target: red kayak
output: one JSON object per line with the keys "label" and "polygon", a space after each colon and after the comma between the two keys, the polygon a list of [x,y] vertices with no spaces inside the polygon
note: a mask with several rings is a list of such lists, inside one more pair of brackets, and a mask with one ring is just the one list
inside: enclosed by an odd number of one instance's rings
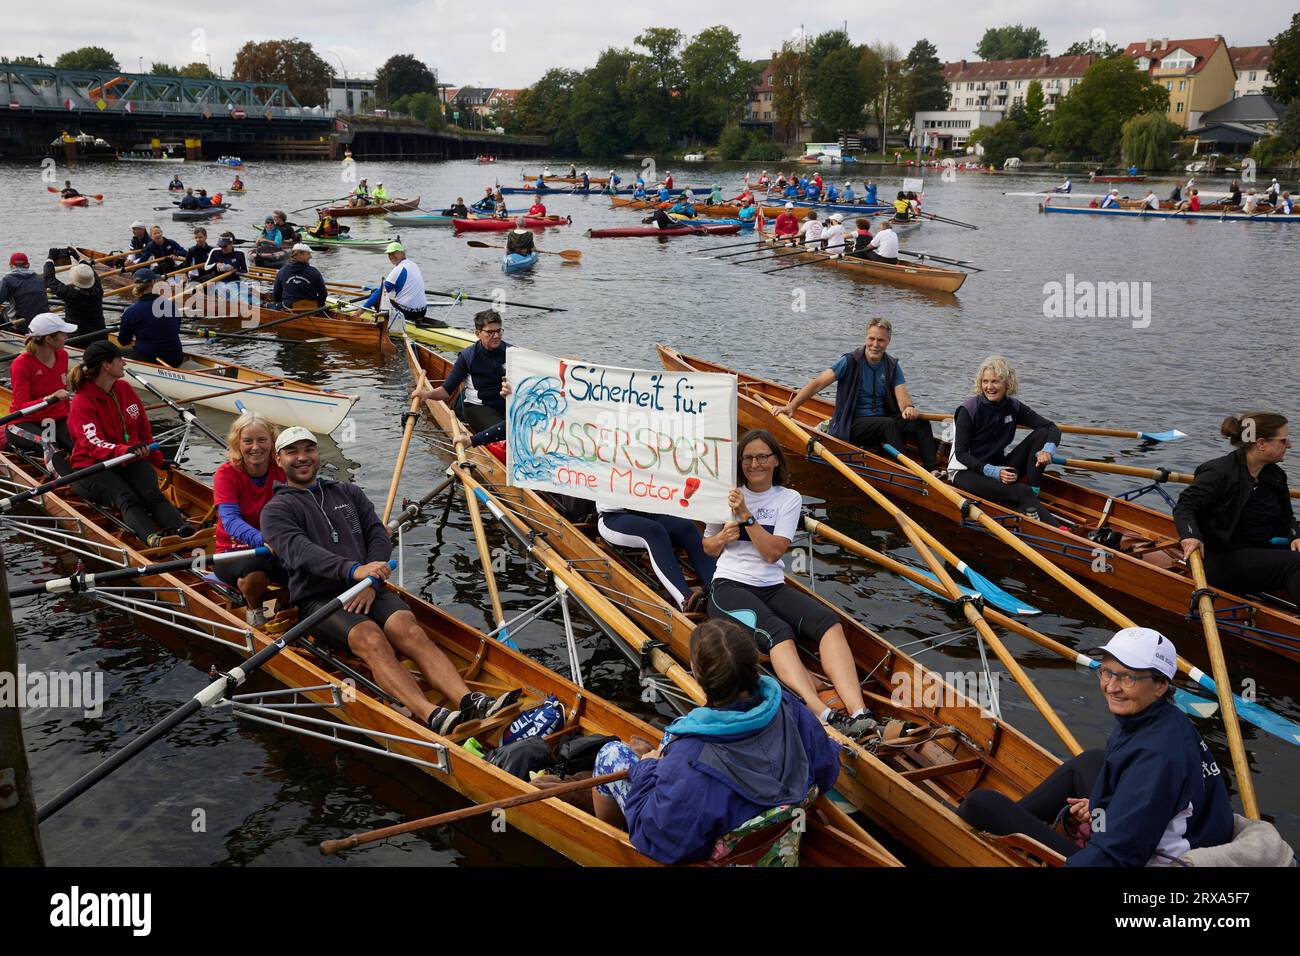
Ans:
{"label": "red kayak", "polygon": [[[469,232],[508,231],[516,227],[515,217],[505,219],[476,219],[472,220],[460,219],[453,220],[452,224],[456,233]],[[571,223],[571,217],[549,216],[547,217],[525,217],[525,226],[530,229],[564,226]]]}
{"label": "red kayak", "polygon": [[60,202],[66,206],[83,206],[88,205],[89,199],[85,196],[76,196],[78,197],[61,198]]}
{"label": "red kayak", "polygon": [[656,226],[632,226],[602,229],[589,229],[586,234],[590,238],[640,237],[645,236],[719,235],[731,235],[739,232],[741,227],[739,223],[717,224],[660,228]]}

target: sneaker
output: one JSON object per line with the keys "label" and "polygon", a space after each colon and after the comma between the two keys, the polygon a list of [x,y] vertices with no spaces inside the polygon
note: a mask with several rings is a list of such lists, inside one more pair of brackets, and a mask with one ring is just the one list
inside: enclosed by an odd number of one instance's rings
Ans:
{"label": "sneaker", "polygon": [[683,612],[689,614],[702,610],[707,598],[707,593],[704,589],[696,588],[691,592],[686,601],[683,608]]}
{"label": "sneaker", "polygon": [[442,707],[437,707],[428,717],[426,724],[435,734],[445,735],[451,732],[463,719],[460,711],[452,711]]}
{"label": "sneaker", "polygon": [[827,721],[827,725],[853,740],[858,740],[878,732],[879,725],[868,713],[853,717],[841,712],[832,712]]}
{"label": "sneaker", "polygon": [[196,532],[192,525],[186,522],[170,533],[178,537],[185,538],[193,536]]}
{"label": "sneaker", "polygon": [[521,694],[521,689],[515,689],[507,692],[494,699],[481,692],[470,692],[460,703],[460,713],[462,721],[474,721],[486,719],[494,715],[517,700]]}
{"label": "sneaker", "polygon": [[145,543],[148,548],[156,548],[160,546],[162,539],[162,534],[155,532],[148,535],[145,540]]}
{"label": "sneaker", "polygon": [[257,628],[263,627],[267,622],[267,618],[264,608],[260,606],[256,608],[250,608],[246,610],[245,615],[246,622],[250,627]]}

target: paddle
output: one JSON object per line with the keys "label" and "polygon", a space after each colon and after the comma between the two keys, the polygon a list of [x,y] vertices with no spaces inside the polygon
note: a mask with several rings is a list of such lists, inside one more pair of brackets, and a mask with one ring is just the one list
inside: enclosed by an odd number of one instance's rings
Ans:
{"label": "paddle", "polygon": [[[567,260],[580,260],[582,253],[580,250],[563,250],[555,252],[538,249],[534,249],[534,252],[541,254],[556,255]],[[506,247],[487,243],[477,240],[468,240],[467,245],[474,248],[483,248],[505,250]]]}
{"label": "paddle", "polygon": [[[102,780],[200,710],[224,704],[233,690],[241,685],[271,659],[306,635],[328,617],[338,611],[370,587],[379,588],[383,583],[376,578],[368,577],[323,604],[318,609],[237,666],[219,676],[185,703],[178,707],[126,746],[98,765],[38,809],[37,818],[42,822]],[[390,560],[389,567],[395,567],[396,562]]]}
{"label": "paddle", "polygon": [[568,782],[531,792],[459,809],[383,828],[352,835],[341,839],[326,840],[319,843],[322,855],[333,855],[345,850],[412,832],[455,822],[483,814],[511,808],[543,800],[562,797],[626,778],[628,770]]}
{"label": "paddle", "polygon": [[[1177,441],[1186,438],[1186,434],[1176,429],[1160,432],[1152,432],[1070,425],[1057,423],[1057,427],[1064,433],[1108,437],[1139,438],[1146,441],[1165,442]],[[952,419],[952,415],[933,413],[925,413],[920,416],[927,421],[946,421]],[[1019,426],[1024,429],[1029,426]]]}
{"label": "paddle", "polygon": [[[1195,474],[1172,471],[1164,468],[1150,469],[1099,461],[1068,458],[1057,454],[1052,454],[1053,463],[1075,468],[1097,472],[1145,478],[1161,483],[1172,481],[1190,485],[1195,479]],[[1300,498],[1300,489],[1288,489],[1291,498]]]}
{"label": "paddle", "polygon": [[810,253],[813,257],[806,260],[801,261],[791,265],[784,265],[774,269],[763,270],[762,274],[771,274],[782,271],[808,265],[840,258],[842,256],[834,255],[825,255]]}
{"label": "paddle", "polygon": [[263,546],[253,549],[189,556],[168,561],[135,567],[118,568],[104,572],[91,573],[81,570],[72,576],[59,578],[36,584],[10,589],[10,597],[24,597],[39,594],[55,594],[80,593],[101,584],[185,570],[195,570],[196,556],[203,567],[245,558],[270,555],[270,550]]}
{"label": "paddle", "polygon": [[919,215],[924,218],[973,230],[977,230],[979,228],[972,224],[939,216],[935,214],[929,213],[922,211]]}
{"label": "paddle", "polygon": [[122,455],[84,467],[36,486],[0,499],[0,513],[9,513],[19,504],[38,497],[47,492],[61,488],[95,474],[147,457],[147,454],[160,448],[160,444],[155,442],[148,445],[141,445]]}
{"label": "paddle", "polygon": [[56,403],[58,399],[47,399],[34,404],[12,412],[0,418],[0,429],[9,423],[33,414]]}
{"label": "paddle", "polygon": [[[968,499],[887,443],[884,450],[961,510],[966,519],[977,521],[995,537],[1022,555],[1042,571],[1121,628],[1135,627],[1135,622],[1051,562]],[[1233,701],[1237,713],[1250,722],[1296,745],[1300,745],[1300,725],[1257,704],[1233,695]],[[1178,667],[1197,683],[1218,696],[1218,683],[1180,656],[1178,660]]]}
{"label": "paddle", "polygon": [[301,212],[316,208],[320,205],[326,205],[345,200],[351,197],[351,193],[344,196],[335,198],[316,201],[312,201],[310,205],[289,211],[288,215],[292,215]]}
{"label": "paddle", "polygon": [[[131,255],[133,251],[127,251],[112,254],[98,258],[87,258],[80,261],[89,261],[92,265],[97,264],[101,264]],[[78,264],[76,260],[67,265],[56,267],[54,271],[57,274],[68,271]],[[114,273],[102,273],[101,276]]]}
{"label": "paddle", "polygon": [[979,272],[986,271],[963,260],[957,260],[925,253],[915,253],[900,249],[898,251],[900,255],[905,255],[916,259],[922,262],[929,260],[968,269],[973,272]]}
{"label": "paddle", "polygon": [[[98,202],[102,202],[104,198],[103,194],[80,194],[86,198],[95,200]],[[61,190],[51,186],[47,186],[47,191],[57,194],[61,194]]]}

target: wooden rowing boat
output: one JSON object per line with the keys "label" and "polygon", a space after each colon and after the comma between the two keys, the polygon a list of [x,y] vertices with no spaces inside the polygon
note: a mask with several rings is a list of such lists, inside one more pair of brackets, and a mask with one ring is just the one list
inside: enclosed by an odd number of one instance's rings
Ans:
{"label": "wooden rowing boat", "polygon": [[[836,787],[848,800],[931,864],[1001,866],[1060,861],[1052,851],[1022,837],[996,838],[973,831],[950,808],[975,787],[997,789],[1013,797],[1023,796],[1058,765],[1056,758],[1014,728],[993,717],[950,688],[939,707],[899,707],[890,697],[903,678],[934,688],[947,687],[940,678],[841,609],[828,604],[842,623],[860,673],[867,675],[863,689],[877,716],[898,716],[932,727],[955,726],[961,733],[912,750],[875,755],[859,747],[844,748],[844,768]],[[535,530],[567,563],[604,593],[649,637],[662,642],[678,662],[687,667],[692,621],[669,604],[644,573],[639,574],[608,547],[568,521],[543,494],[507,485],[504,465],[484,449],[469,449],[476,478],[504,509]],[[451,366],[447,359],[421,347],[407,357],[414,377],[422,371],[430,381],[445,380]],[[426,408],[445,433],[451,436],[454,418],[448,403],[428,401]],[[802,589],[800,582],[787,576],[787,582]]]}
{"label": "wooden rowing boat", "polygon": [[[734,204],[723,204],[713,205],[697,203],[695,207],[699,215],[714,218],[732,219],[739,215],[740,207]],[[611,207],[652,211],[659,207],[669,208],[673,205],[672,201],[666,204],[655,201],[638,200],[624,197],[611,197]],[[786,211],[782,205],[762,207],[764,216],[772,219]],[[811,212],[811,207],[797,207],[790,211],[796,218],[803,219]]]}
{"label": "wooden rowing boat", "polygon": [[[301,425],[318,434],[328,434],[338,427],[358,400],[358,396],[322,389],[290,379],[270,376],[256,370],[195,353],[185,353],[185,360],[179,368],[129,358],[126,365],[134,374],[147,381],[163,394],[181,404],[194,403],[233,415],[240,414],[235,402],[281,426]],[[24,338],[11,332],[0,333],[0,352],[14,354],[23,348]],[[273,383],[231,394],[216,394],[268,379]],[[71,364],[80,360],[82,348],[66,346]]]}
{"label": "wooden rowing boat", "polygon": [[410,199],[393,199],[387,202],[353,206],[347,205],[333,205],[323,207],[317,211],[323,216],[330,215],[335,217],[348,216],[364,216],[379,215],[391,212],[407,211],[417,209],[420,203],[420,196]]}
{"label": "wooden rowing boat", "polygon": [[[655,728],[399,587],[388,585],[414,615],[428,636],[443,650],[469,686],[494,696],[520,688],[521,698],[489,719],[462,725],[443,737],[414,720],[374,684],[362,660],[321,646],[292,646],[272,658],[262,669],[296,693],[294,701],[310,701],[375,743],[370,752],[408,762],[477,804],[536,792],[536,787],[496,767],[463,746],[471,736],[487,749],[498,744],[506,728],[516,717],[553,696],[565,706],[566,724],[553,738],[572,733],[614,735],[627,742],[637,735],[653,743],[661,736]],[[189,556],[191,547],[211,545],[213,509],[209,485],[175,468],[159,476],[166,495],[202,530],[195,538],[171,539],[152,550],[122,531],[113,519],[77,498],[69,488],[42,495],[39,501],[46,514],[78,522],[79,535],[137,567],[178,555]],[[283,612],[261,629],[250,628],[225,591],[189,571],[154,575],[132,582],[138,587],[170,590],[184,599],[187,627],[153,628],[163,641],[204,638],[247,656],[266,647],[296,622],[296,611]],[[507,822],[579,864],[594,866],[656,866],[633,847],[626,833],[574,805],[557,799],[537,801],[508,811]],[[891,856],[824,822],[814,812],[800,849],[802,866],[898,866]],[[43,479],[34,466],[1,452],[0,466],[14,483],[34,488]],[[411,671],[433,703],[456,706],[426,684],[417,668]],[[357,745],[343,728],[314,734]],[[281,713],[260,721],[286,729],[295,729]],[[9,391],[0,388],[0,415],[8,409]]]}
{"label": "wooden rowing boat", "polygon": [[[949,269],[913,262],[893,264],[844,256],[831,259],[822,259],[819,264],[836,268],[850,275],[940,292],[953,293],[960,289],[967,277],[967,273],[959,270]],[[816,262],[818,257],[825,253],[800,252],[782,255],[780,261],[809,261]],[[775,239],[765,235],[760,240],[764,246],[772,247],[780,245]]]}
{"label": "wooden rowing boat", "polygon": [[[569,184],[581,184],[583,179],[579,176],[575,177],[563,176],[548,176],[545,182],[552,183],[557,182]],[[610,181],[609,177],[588,177],[588,182],[593,185],[607,185]],[[524,182],[537,182],[538,176],[534,175],[523,175],[522,178]]]}
{"label": "wooden rowing boat", "polygon": [[[1180,541],[1169,514],[1070,481],[1051,471],[1044,475],[1039,498],[1059,522],[1038,521],[964,491],[980,508],[1069,573],[1094,585],[1127,594],[1184,619],[1196,587],[1181,557]],[[1248,598],[1216,589],[1218,628],[1226,635],[1255,644],[1294,660],[1300,660],[1300,616],[1268,598]],[[818,440],[875,486],[900,501],[962,524],[960,511],[944,497],[930,493],[922,480],[892,460],[820,431]],[[807,454],[752,396],[759,396],[778,408],[790,402],[795,389],[659,345],[657,349],[663,366],[672,370],[719,372],[738,376],[740,386],[738,413],[742,428],[761,427],[771,430],[790,454]],[[811,429],[817,429],[832,416],[833,402],[814,397],[802,404],[793,417]],[[1093,540],[1087,536],[1102,529],[1119,533],[1119,541]]]}

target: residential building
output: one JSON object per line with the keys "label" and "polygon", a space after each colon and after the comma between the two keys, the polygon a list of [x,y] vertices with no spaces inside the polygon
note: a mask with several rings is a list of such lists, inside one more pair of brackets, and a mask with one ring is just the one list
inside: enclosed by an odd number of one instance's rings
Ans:
{"label": "residential building", "polygon": [[1234,98],[1263,93],[1266,87],[1272,87],[1272,82],[1269,72],[1273,59],[1273,48],[1267,45],[1262,46],[1230,47],[1229,54],[1237,76],[1233,94]]}
{"label": "residential building", "polygon": [[1225,155],[1246,154],[1257,141],[1275,133],[1283,115],[1283,107],[1267,95],[1255,93],[1235,98],[1220,106],[1203,114],[1200,125],[1188,131],[1188,135],[1196,138],[1194,153],[1217,153]]}
{"label": "residential building", "polygon": [[964,149],[971,132],[976,128],[994,125],[1003,118],[1003,113],[990,110],[959,109],[944,111],[917,111],[911,147],[921,146],[931,151],[946,151]]}
{"label": "residential building", "polygon": [[1201,125],[1203,114],[1232,100],[1237,77],[1226,42],[1221,35],[1209,38],[1148,40],[1130,43],[1123,53],[1135,61],[1138,69],[1149,74],[1152,82],[1164,86],[1169,93],[1168,119],[1189,130]]}
{"label": "residential building", "polygon": [[513,89],[497,88],[492,91],[487,104],[488,112],[495,112],[501,109],[512,108],[518,95],[523,90],[518,88]]}
{"label": "residential building", "polygon": [[327,90],[326,111],[336,114],[351,114],[372,110],[375,99],[376,80],[372,77],[368,78],[351,76],[344,78],[334,76]]}
{"label": "residential building", "polygon": [[754,61],[752,65],[758,76],[750,87],[741,121],[741,126],[762,131],[769,136],[775,136],[776,124],[773,105],[773,82],[774,56],[766,60]]}

